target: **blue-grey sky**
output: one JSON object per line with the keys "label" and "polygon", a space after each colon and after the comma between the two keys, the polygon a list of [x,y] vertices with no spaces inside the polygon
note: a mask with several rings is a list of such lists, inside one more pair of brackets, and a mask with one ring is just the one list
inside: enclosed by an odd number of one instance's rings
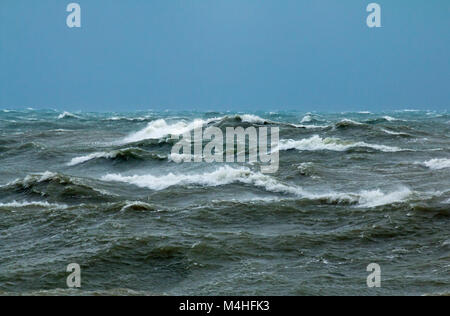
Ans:
{"label": "blue-grey sky", "polygon": [[[377,0],[382,8],[382,28],[369,29],[366,24],[368,0],[114,0],[38,0],[0,0],[0,108],[51,108],[69,110],[118,111],[157,109],[222,110],[278,110],[331,111],[364,110],[377,111],[406,108],[444,110],[450,109],[450,0]],[[71,2],[79,2],[82,10],[82,27],[70,29],[66,24],[66,6]]]}

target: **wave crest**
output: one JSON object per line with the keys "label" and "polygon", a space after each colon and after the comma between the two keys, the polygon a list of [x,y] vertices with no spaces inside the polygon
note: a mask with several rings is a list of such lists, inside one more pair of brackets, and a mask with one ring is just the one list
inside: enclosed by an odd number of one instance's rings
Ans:
{"label": "wave crest", "polygon": [[80,165],[93,160],[102,159],[113,160],[117,159],[126,160],[134,159],[139,160],[148,158],[152,159],[161,160],[168,158],[166,156],[150,153],[144,150],[137,148],[127,148],[125,149],[115,150],[108,152],[98,152],[83,156],[73,158],[67,165],[72,166]]}

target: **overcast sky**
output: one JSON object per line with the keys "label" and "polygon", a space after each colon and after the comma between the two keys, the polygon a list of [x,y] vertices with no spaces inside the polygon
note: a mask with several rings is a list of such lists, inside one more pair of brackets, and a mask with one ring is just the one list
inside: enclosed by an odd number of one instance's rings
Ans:
{"label": "overcast sky", "polygon": [[259,110],[341,111],[356,110],[379,111],[404,108],[446,110],[450,108],[450,0],[379,0],[382,10],[382,28],[368,28],[366,6],[373,1],[357,0],[167,0],[78,0],[82,10],[82,27],[69,29],[66,24],[66,6],[72,1],[56,0],[0,0],[0,108],[21,108],[25,107],[96,111],[122,111],[151,109],[230,110],[248,111]]}

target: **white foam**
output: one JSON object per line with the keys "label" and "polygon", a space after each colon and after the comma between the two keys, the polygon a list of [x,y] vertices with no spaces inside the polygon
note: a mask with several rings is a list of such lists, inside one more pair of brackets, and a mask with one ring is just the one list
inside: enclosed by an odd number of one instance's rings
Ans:
{"label": "white foam", "polygon": [[381,151],[386,152],[397,152],[403,150],[400,148],[374,144],[370,144],[363,142],[354,142],[344,141],[337,138],[322,138],[317,135],[315,135],[310,138],[299,140],[280,140],[279,150],[290,150],[295,149],[301,151],[319,151],[323,150],[336,151],[345,151],[354,148],[362,147],[366,148],[370,148]]}
{"label": "white foam", "polygon": [[433,170],[439,170],[443,169],[450,168],[450,159],[433,159],[423,163],[423,165]]}
{"label": "white foam", "polygon": [[146,175],[123,176],[119,174],[109,174],[101,178],[103,181],[120,182],[131,184],[143,188],[159,191],[175,185],[195,185],[215,187],[235,183],[240,183],[252,185],[263,189],[270,192],[294,195],[300,198],[316,200],[323,200],[332,203],[359,203],[361,207],[375,207],[402,201],[412,193],[407,189],[403,189],[386,194],[378,190],[372,191],[363,191],[360,193],[340,193],[334,192],[320,193],[315,193],[309,192],[300,187],[282,183],[270,176],[258,172],[254,172],[247,168],[233,168],[229,166],[224,166],[209,173],[193,174],[176,174],[170,173],[162,176]]}

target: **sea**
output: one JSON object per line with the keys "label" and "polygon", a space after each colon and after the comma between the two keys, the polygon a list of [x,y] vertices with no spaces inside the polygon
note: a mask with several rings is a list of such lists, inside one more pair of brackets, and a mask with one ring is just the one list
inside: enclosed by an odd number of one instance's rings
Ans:
{"label": "sea", "polygon": [[[64,112],[53,110],[4,110],[0,111],[0,295],[181,295],[198,296],[221,295],[299,295],[450,295],[450,113],[408,110],[374,113],[368,111],[335,113],[289,111],[269,112],[245,112],[144,111],[125,113]],[[190,131],[199,122],[208,127],[279,127],[279,171],[271,174],[262,173],[259,163],[176,163],[171,156],[174,136]],[[77,263],[81,270],[81,288],[68,289],[67,265]],[[380,287],[369,286],[372,271],[366,268],[373,263],[379,266]]]}

